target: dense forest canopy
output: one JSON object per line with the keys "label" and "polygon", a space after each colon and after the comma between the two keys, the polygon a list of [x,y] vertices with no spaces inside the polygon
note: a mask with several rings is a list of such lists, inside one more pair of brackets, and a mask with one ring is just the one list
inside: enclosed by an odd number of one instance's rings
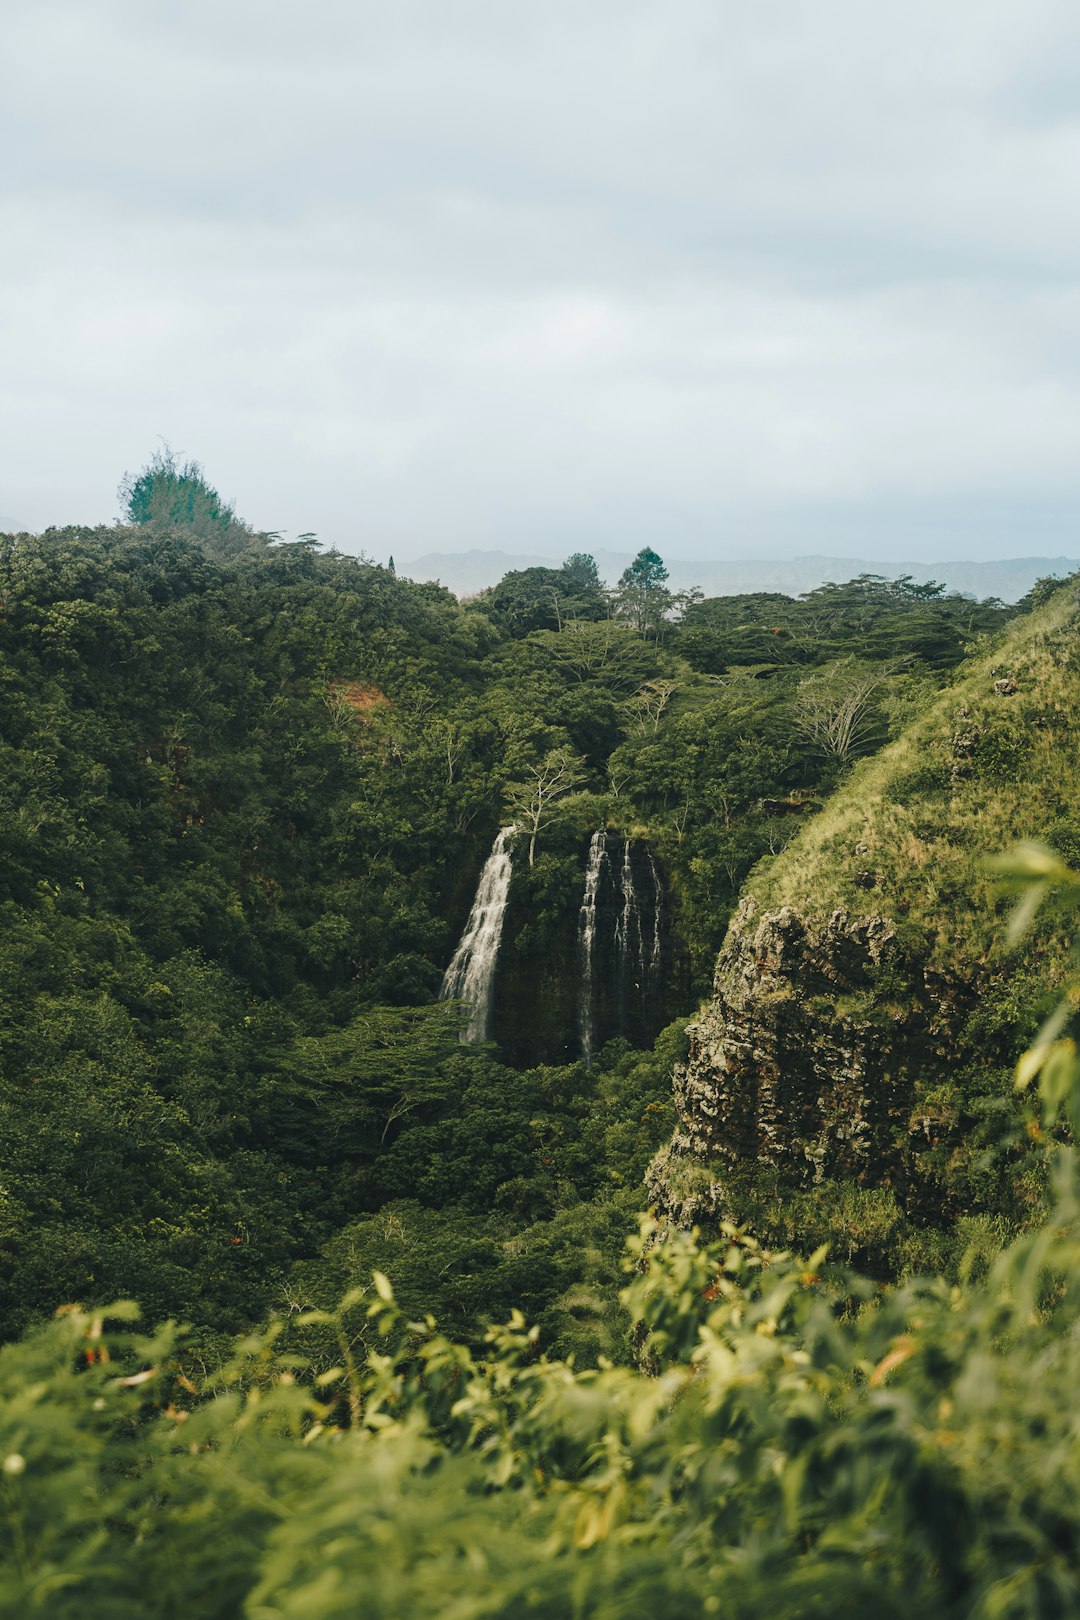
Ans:
{"label": "dense forest canopy", "polygon": [[[1018,1233],[1045,1213],[1045,1152],[1059,1126],[1019,1102],[976,1139],[978,1154],[1010,1164],[973,1257],[952,1205],[882,1230],[878,1189],[823,1184],[801,1200],[766,1177],[744,1187],[757,1236],[726,1229],[717,1247],[647,1228],[621,1295],[621,1262],[650,1164],[677,1124],[671,1084],[746,876],[761,875],[866,759],[900,736],[1049,589],[1016,608],[868,575],[794,597],[673,595],[661,556],[647,548],[609,589],[589,556],[516,572],[468,602],[372,562],[249,529],[197,468],[163,451],[123,486],[120,524],[0,537],[0,1144],[0,1326],[7,1366],[8,1605],[93,1602],[136,1614],[145,1581],[178,1595],[210,1509],[238,1526],[230,1546],[208,1559],[190,1613],[344,1615],[351,1581],[365,1581],[373,1615],[431,1611],[445,1584],[467,1614],[536,1613],[584,1613],[821,1613],[830,1593],[864,1600],[868,1537],[885,1535],[881,1577],[901,1604],[908,1547],[925,1612],[938,1613],[1010,1561],[988,1542],[954,1557],[932,1521],[1007,1488],[982,1476],[988,1429],[958,1458],[924,1457],[933,1403],[971,1404],[965,1379],[992,1330],[1002,1386],[1014,1392],[1023,1356],[1045,1354],[1053,1389],[1071,1367],[1053,1334],[1074,1306],[1068,1191],[1049,1254]],[[440,994],[500,828],[513,870],[501,902],[490,1041],[462,1042],[463,1008]],[[385,1572],[361,1552],[318,1551],[338,1514],[374,1513],[389,1490]],[[234,1447],[282,1510],[243,1507],[217,1464]],[[912,1311],[923,1335],[904,1411],[875,1392],[901,1363]],[[994,1304],[993,1288],[1042,1290],[1048,1264],[1062,1283],[1042,1314]],[[158,1338],[105,1328],[96,1306],[134,1297]],[[1038,998],[1032,992],[986,1034],[999,1069]],[[1068,1537],[1012,1499],[995,1502],[1014,1538]],[[36,1428],[45,1401],[73,1464],[57,1473]],[[834,1244],[805,1265],[768,1251],[777,1237]],[[899,1477],[903,1488],[868,1528],[855,1507]],[[950,1281],[881,1289],[932,1260]],[[24,1468],[50,1482],[20,1520]],[[635,1593],[629,1609],[612,1598],[615,1555]],[[761,1597],[771,1559],[788,1608]],[[116,1565],[93,1550],[117,1535],[127,1550]],[[875,1282],[837,1268],[837,1256],[870,1268]],[[453,1494],[471,1505],[455,1528]]]}
{"label": "dense forest canopy", "polygon": [[[684,1018],[704,989],[738,886],[755,859],[780,849],[856,755],[881,744],[978,637],[995,631],[1009,611],[922,587],[865,579],[791,599],[673,603],[651,551],[609,592],[586,555],[556,570],[528,569],[467,604],[368,561],[252,533],[195,467],[164,451],[123,488],[125,523],[6,538],[0,551],[3,791],[5,1254],[2,1315],[8,1331],[67,1299],[135,1292],[151,1311],[181,1312],[217,1331],[257,1318],[343,1228],[406,1200],[411,1231],[437,1209],[466,1252],[450,1268],[479,1278],[461,1286],[458,1320],[501,1297],[492,1260],[520,1230],[563,1257],[535,1263],[550,1308],[596,1266],[584,1251],[569,1260],[558,1222],[587,1206],[609,1238],[633,1206],[645,1161],[670,1124],[667,1082],[677,1030],[650,1056],[611,1046],[586,1073],[565,999],[578,975],[574,949],[585,842],[597,826],[647,839],[670,896],[671,946],[660,1020]],[[438,987],[497,826],[513,818],[530,828],[503,949],[501,1028],[518,1077],[494,1051],[463,1049]],[[837,743],[828,717],[854,702],[857,721]],[[551,998],[529,994],[540,971]]]}
{"label": "dense forest canopy", "polygon": [[[411,1614],[699,1617],[802,1620],[806,1615],[1069,1616],[1078,1602],[1075,1417],[1080,1269],[1077,1172],[1072,1149],[1055,1151],[1056,1200],[1041,1223],[953,1285],[921,1277],[884,1292],[826,1259],[771,1253],[733,1226],[710,1246],[683,1232],[661,1241],[647,1220],[629,1249],[623,1301],[633,1326],[639,1365],[587,1369],[538,1353],[536,1332],[517,1311],[475,1351],[408,1312],[381,1271],[324,1307],[238,1341],[230,1361],[196,1380],[186,1339],[171,1323],[144,1333],[130,1301],[90,1313],[76,1308],[0,1352],[0,1449],[6,1512],[0,1524],[0,1592],[10,1613],[91,1614],[344,1620],[358,1611],[392,1620]],[[1038,1078],[1044,1126],[1080,1121],[1074,985],[1018,1071],[1025,1085]],[[1023,916],[1054,891],[1076,903],[1080,876],[1036,849],[1013,869],[1026,891]]]}

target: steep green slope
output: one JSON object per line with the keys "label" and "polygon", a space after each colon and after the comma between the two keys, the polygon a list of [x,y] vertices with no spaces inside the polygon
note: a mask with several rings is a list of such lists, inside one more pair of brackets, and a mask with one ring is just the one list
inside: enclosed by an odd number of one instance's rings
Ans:
{"label": "steep green slope", "polygon": [[1080,714],[1080,645],[1076,586],[1070,583],[1036,612],[1010,625],[991,651],[971,662],[894,744],[856,768],[847,784],[786,850],[754,872],[718,959],[714,994],[691,1029],[690,1061],[675,1079],[680,1127],[651,1170],[651,1191],[661,1206],[683,1221],[728,1213],[753,1220],[772,1235],[826,1236],[881,1269],[933,1256],[958,1219],[966,1242],[979,1227],[987,1240],[1030,1217],[1042,1194],[1038,1129],[1012,1095],[1011,1066],[1067,956],[1067,943],[1044,932],[1011,957],[1001,947],[1005,901],[986,861],[1022,838],[1040,838],[1074,858],[1080,843],[1078,718]]}
{"label": "steep green slope", "polygon": [[[378,1242],[399,1257],[405,1229],[423,1275],[443,1234],[433,1302],[465,1332],[504,1301],[504,1279],[527,1269],[529,1286],[513,1286],[554,1334],[584,1336],[566,1285],[592,1286],[594,1247],[616,1277],[620,1221],[640,1204],[642,1166],[670,1130],[670,1042],[638,1062],[610,1032],[645,1039],[663,1018],[689,1011],[688,972],[705,984],[742,878],[764,849],[780,850],[844,769],[803,725],[805,707],[867,680],[872,694],[856,753],[876,747],[957,657],[966,637],[1001,622],[1000,607],[927,599],[865,580],[784,609],[786,663],[761,664],[754,618],[697,627],[697,652],[729,673],[706,672],[619,617],[594,621],[573,582],[585,565],[572,559],[552,629],[531,630],[365,561],[252,534],[199,478],[164,461],[132,483],[131,524],[0,538],[0,1339],[62,1303],[127,1295],[214,1333],[244,1326],[337,1256]],[[608,1002],[617,1009],[588,1071],[571,1060],[578,1052],[579,912],[591,833],[603,825],[664,875],[659,992],[637,995],[632,951],[612,954]],[[459,1046],[456,1011],[435,1000],[496,828],[534,795],[551,759],[570,755],[578,788],[550,807],[531,867],[521,851],[502,940],[494,1024],[501,1059]]]}
{"label": "steep green slope", "polygon": [[1080,848],[1080,815],[1075,807],[1080,765],[1075,746],[1080,718],[1080,644],[1076,585],[1067,585],[1041,609],[1014,622],[997,640],[992,651],[973,661],[897,741],[856,769],[849,783],[779,860],[760,865],[745,890],[761,910],[827,911],[840,904],[863,916],[880,910],[883,898],[894,915],[923,930],[935,961],[948,965],[959,950],[984,955],[994,931],[998,892],[984,865],[985,855],[1031,834],[1058,841],[1069,856]]}
{"label": "steep green slope", "polygon": [[[489,1255],[530,1229],[530,1253],[554,1245],[534,1230],[616,1185],[598,1148],[623,1055],[529,1079],[458,1043],[458,1011],[434,1000],[509,789],[558,746],[589,754],[596,768],[622,732],[621,704],[657,667],[657,651],[625,626],[600,626],[603,650],[621,655],[622,675],[566,676],[545,639],[518,644],[530,667],[503,660],[510,643],[486,615],[360,559],[318,554],[307,545],[224,548],[203,535],[149,524],[0,537],[0,1337],[68,1302],[138,1294],[148,1310],[218,1332],[240,1328],[280,1302],[292,1266],[389,1205],[419,1206],[410,1234],[436,1209],[446,1241],[437,1279],[456,1321],[502,1309],[504,1281]],[[587,802],[567,854],[546,829],[524,896],[540,953],[546,887],[570,874],[569,917],[576,923]],[[624,1115],[666,1105],[668,1062],[658,1057],[644,1087],[631,1080]],[[533,1295],[546,1303],[583,1270],[574,1260],[532,1264]],[[665,1132],[651,1119],[633,1181]],[[577,972],[573,933],[562,978]]]}

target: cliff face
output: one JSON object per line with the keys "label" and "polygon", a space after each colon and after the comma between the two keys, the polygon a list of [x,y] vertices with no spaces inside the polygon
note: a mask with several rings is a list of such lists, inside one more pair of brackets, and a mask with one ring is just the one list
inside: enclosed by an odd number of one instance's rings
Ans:
{"label": "cliff face", "polygon": [[[975,985],[906,958],[893,921],[882,914],[855,916],[841,906],[819,922],[805,920],[789,907],[763,913],[750,898],[743,900],[718,960],[714,996],[690,1028],[690,1058],[673,1076],[679,1124],[670,1147],[658,1156],[649,1172],[652,1199],[682,1224],[739,1212],[726,1207],[725,1184],[730,1173],[749,1165],[775,1168],[792,1187],[806,1188],[834,1179],[893,1189],[906,1204],[914,1199],[923,1214],[944,1212],[949,1196],[923,1162],[926,1147],[937,1146],[955,1122],[951,1112],[920,1108],[925,1076],[949,1058],[950,1034],[974,1003]],[[902,1004],[890,998],[899,981],[907,990]],[[709,1176],[684,1173],[708,1166]]]}
{"label": "cliff face", "polygon": [[587,1013],[593,1053],[618,1036],[646,1049],[669,1020],[686,1005],[680,954],[671,933],[666,881],[646,842],[609,833],[595,893],[594,937],[588,965],[584,962],[581,926],[588,839],[566,840],[556,859],[542,855],[531,871],[520,858],[512,882],[495,988],[494,1033],[504,1059],[518,1067],[574,1062],[581,1054],[584,1022]]}
{"label": "cliff face", "polygon": [[774,1230],[797,1241],[790,1206],[811,1211],[868,1193],[917,1224],[942,1226],[971,1211],[1020,1222],[1042,1194],[1030,1147],[1038,1129],[1012,1091],[1011,1066],[1037,1023],[1042,1002],[1065,958],[1068,943],[1045,933],[1012,957],[1002,950],[1005,906],[986,861],[1022,838],[1042,838],[1075,862],[1080,854],[1080,632],[1075,587],[1066,587],[946,688],[896,742],[857,769],[849,783],[782,854],[753,875],[718,959],[713,996],[690,1027],[690,1060],[673,1078],[679,1125],[650,1170],[649,1195],[662,1212],[684,1225],[713,1218],[754,1219],[767,1187]]}

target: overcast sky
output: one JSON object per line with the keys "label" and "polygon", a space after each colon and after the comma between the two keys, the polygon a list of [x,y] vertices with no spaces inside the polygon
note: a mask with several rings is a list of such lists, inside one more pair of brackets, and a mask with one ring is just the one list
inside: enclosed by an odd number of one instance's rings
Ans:
{"label": "overcast sky", "polygon": [[10,528],[112,520],[120,475],[143,464],[162,439],[196,459],[247,521],[383,556],[475,547],[551,552],[646,545],[680,557],[818,552],[924,559],[1080,552],[1080,14],[1075,0],[325,0],[74,0],[5,0],[0,21],[0,129],[3,141],[0,279],[0,523]]}

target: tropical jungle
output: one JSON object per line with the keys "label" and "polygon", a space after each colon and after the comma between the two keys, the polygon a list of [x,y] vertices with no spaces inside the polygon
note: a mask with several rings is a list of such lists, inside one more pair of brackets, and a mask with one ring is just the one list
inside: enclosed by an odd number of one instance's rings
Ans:
{"label": "tropical jungle", "polygon": [[1013,605],[867,574],[795,596],[673,593],[661,553],[646,547],[611,585],[587,554],[515,572],[467,601],[378,561],[251,529],[194,465],[162,451],[122,484],[115,525],[0,536],[0,1614],[270,1620],[527,1617],[1074,1616],[1080,1608],[1080,1185],[1072,1142],[1080,1117],[1075,934],[1080,893],[1080,604],[1075,580],[1045,580]]}

